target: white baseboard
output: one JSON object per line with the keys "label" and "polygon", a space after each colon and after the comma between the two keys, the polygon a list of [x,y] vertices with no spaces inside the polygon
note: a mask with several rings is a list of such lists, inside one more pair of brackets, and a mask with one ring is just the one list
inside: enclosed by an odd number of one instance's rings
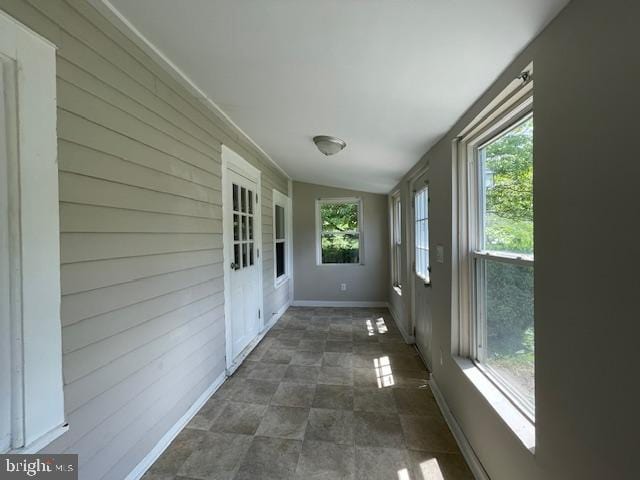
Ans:
{"label": "white baseboard", "polygon": [[435,380],[432,375],[429,383],[437,403],[469,467],[474,476],[478,480],[490,480],[490,478],[484,469],[480,461],[476,455],[457,421],[448,406],[444,397]]}
{"label": "white baseboard", "polygon": [[[227,372],[223,372],[202,394],[189,409],[172,427],[158,442],[154,447],[132,471],[127,476],[125,480],[139,480],[144,474],[166,449],[174,439],[197,413],[200,409],[218,389],[223,384],[227,377]],[[275,324],[286,311],[289,307],[291,303],[286,303],[279,311],[273,314],[269,322],[246,350],[234,365],[229,375],[235,370]]]}
{"label": "white baseboard", "polygon": [[333,301],[311,300],[294,300],[291,305],[298,307],[387,307],[387,302],[375,301]]}
{"label": "white baseboard", "polygon": [[282,315],[284,314],[291,304],[289,301],[288,303],[284,304],[279,311],[274,313],[269,321],[262,330],[237,357],[227,369],[226,372],[228,376],[232,375],[235,371],[244,361],[247,357],[260,342]]}
{"label": "white baseboard", "polygon": [[158,442],[153,448],[131,472],[127,476],[125,480],[139,480],[144,474],[166,449],[175,438],[223,383],[226,377],[224,371],[201,395],[187,411]]}
{"label": "white baseboard", "polygon": [[405,328],[393,306],[391,303],[387,303],[387,307],[393,318],[397,326],[400,331],[403,338],[407,344],[415,344],[415,336],[410,335],[406,332]]}
{"label": "white baseboard", "polygon": [[269,323],[265,328],[263,331],[266,334],[281,317],[291,305],[291,302],[287,302],[286,304],[281,307],[279,311],[274,313],[273,314]]}

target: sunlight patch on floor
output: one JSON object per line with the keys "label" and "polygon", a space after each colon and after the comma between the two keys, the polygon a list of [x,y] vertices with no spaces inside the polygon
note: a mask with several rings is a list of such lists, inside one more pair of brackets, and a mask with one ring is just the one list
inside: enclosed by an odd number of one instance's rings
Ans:
{"label": "sunlight patch on floor", "polygon": [[383,318],[381,317],[376,320],[376,325],[378,332],[382,334],[387,333],[388,330]]}
{"label": "sunlight patch on floor", "polygon": [[436,480],[444,480],[444,477],[442,471],[436,458],[432,458],[420,463],[420,470],[422,479]]}
{"label": "sunlight patch on floor", "polygon": [[373,360],[378,386],[378,388],[383,388],[392,386],[395,384],[389,358],[388,356],[382,356],[384,357],[377,358]]}
{"label": "sunlight patch on floor", "polygon": [[367,319],[366,322],[367,327],[368,335],[371,336],[375,335],[375,328],[374,328],[372,323],[371,320]]}
{"label": "sunlight patch on floor", "polygon": [[398,480],[410,480],[410,477],[409,472],[407,468],[403,468],[397,472],[398,476]]}

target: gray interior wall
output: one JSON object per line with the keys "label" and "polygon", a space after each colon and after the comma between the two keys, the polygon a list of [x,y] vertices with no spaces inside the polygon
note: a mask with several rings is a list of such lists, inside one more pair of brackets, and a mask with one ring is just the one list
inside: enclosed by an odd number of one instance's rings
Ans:
{"label": "gray interior wall", "polygon": [[[636,299],[638,288],[637,262],[633,260],[638,234],[634,221],[640,212],[637,195],[640,166],[636,153],[640,60],[636,50],[640,5],[635,2],[586,0],[573,2],[531,43],[445,136],[412,170],[431,165],[430,241],[432,250],[437,244],[445,246],[445,264],[432,263],[433,295],[433,347],[436,360],[442,350],[444,363],[435,360],[433,374],[459,424],[492,480],[638,478],[633,448],[637,445],[638,400],[636,380],[638,324]],[[451,278],[452,212],[452,140],[530,61],[534,61],[535,171],[534,179],[535,213],[536,428],[535,455],[526,450],[469,381],[452,358]]]}
{"label": "gray interior wall", "polygon": [[123,479],[225,369],[221,202],[221,142],[229,146],[262,171],[262,208],[265,312],[276,311],[289,301],[288,287],[273,290],[272,188],[288,193],[288,180],[231,126],[194,98],[83,0],[0,0],[1,9],[57,45],[57,71],[61,248],[63,355],[65,408],[70,430],[45,450],[80,454],[80,478]]}
{"label": "gray interior wall", "polygon": [[[387,285],[389,280],[388,200],[386,195],[361,192],[293,181],[293,241],[294,275],[294,301],[343,301],[386,302],[388,297]],[[364,264],[316,265],[316,246],[315,203],[317,198],[339,198],[341,197],[358,197],[362,199],[364,220],[363,231]],[[340,283],[347,283],[347,292],[340,291]]]}

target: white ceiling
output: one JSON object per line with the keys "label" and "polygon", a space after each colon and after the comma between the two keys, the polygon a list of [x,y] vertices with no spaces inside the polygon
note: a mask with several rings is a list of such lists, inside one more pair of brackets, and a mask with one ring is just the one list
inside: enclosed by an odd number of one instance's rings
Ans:
{"label": "white ceiling", "polygon": [[[110,0],[112,5],[280,165],[295,180],[375,192],[388,192],[415,162],[435,143],[523,48],[558,13],[568,0]],[[347,141],[346,150],[327,158],[316,149],[311,139],[317,134],[335,135]]]}

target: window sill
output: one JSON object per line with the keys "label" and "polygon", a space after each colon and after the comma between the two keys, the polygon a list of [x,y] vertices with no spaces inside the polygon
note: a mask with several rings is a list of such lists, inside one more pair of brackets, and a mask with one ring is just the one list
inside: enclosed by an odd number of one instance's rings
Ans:
{"label": "window sill", "polygon": [[274,288],[276,289],[280,287],[284,284],[289,280],[289,275],[284,275],[280,277],[279,277],[274,280]]}
{"label": "window sill", "polygon": [[342,267],[358,267],[366,265],[363,263],[317,263],[316,266],[323,267],[335,267],[333,266]]}
{"label": "window sill", "polygon": [[502,393],[482,372],[479,368],[475,366],[471,360],[462,357],[454,356],[454,360],[467,378],[481,394],[502,420],[530,453],[535,454],[535,425],[513,405],[509,398]]}
{"label": "window sill", "polygon": [[395,291],[398,296],[402,296],[402,291],[401,287],[394,285],[392,287],[394,291]]}

